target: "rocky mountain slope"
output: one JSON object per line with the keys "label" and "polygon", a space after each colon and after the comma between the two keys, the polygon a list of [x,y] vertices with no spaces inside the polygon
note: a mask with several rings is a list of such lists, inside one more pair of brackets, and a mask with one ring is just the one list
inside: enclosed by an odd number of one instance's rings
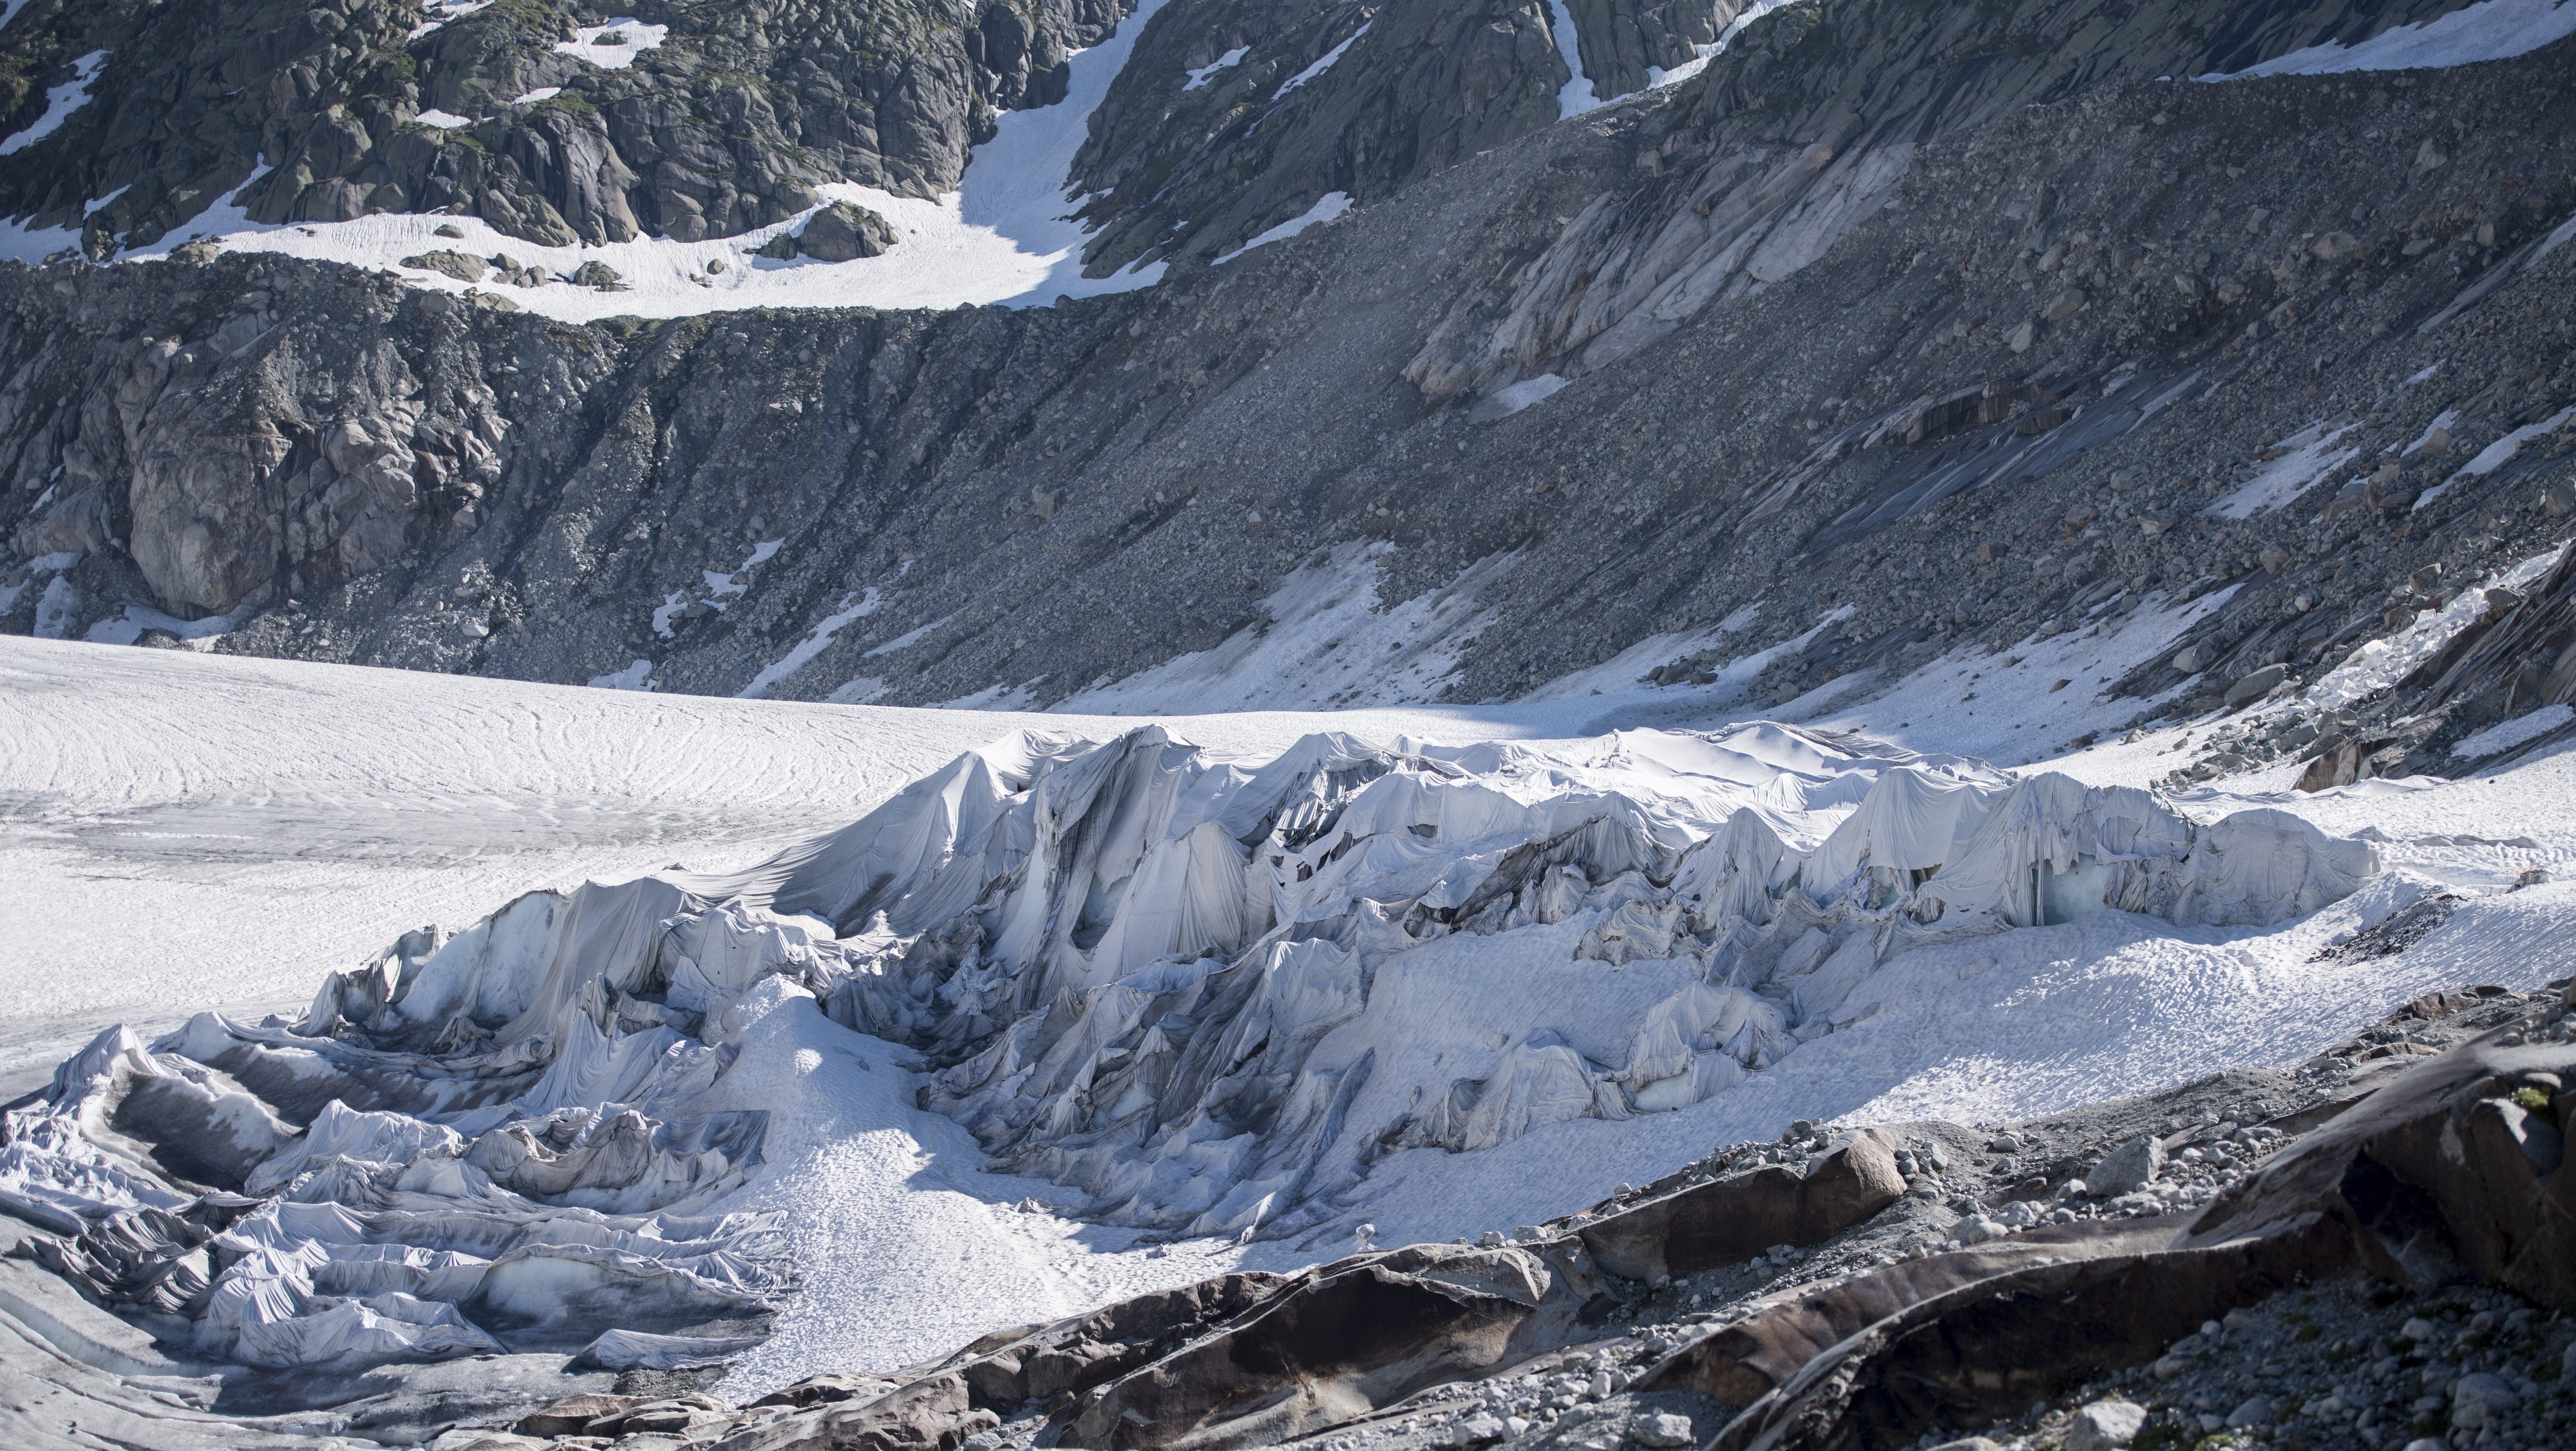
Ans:
{"label": "rocky mountain slope", "polygon": [[74,109],[0,166],[0,209],[40,227],[73,226],[91,257],[149,245],[228,204],[253,222],[332,222],[386,211],[480,216],[508,235],[543,244],[736,234],[812,207],[816,182],[850,180],[921,195],[954,188],[969,142],[990,131],[995,110],[1061,100],[1066,53],[1103,37],[1125,13],[1114,6],[960,6],[899,4],[659,5],[616,17],[530,0],[454,0],[425,7],[407,0],[338,0],[322,6],[234,3],[176,11],[133,4],[41,3],[16,10],[0,35],[1,100],[19,126],[40,129],[56,86],[75,75],[103,100]]}
{"label": "rocky mountain slope", "polygon": [[[2413,65],[2422,49],[2503,52],[2550,35],[2560,10],[2501,0],[2451,14],[2038,4],[1992,20],[1890,0],[1763,14],[1685,78],[1555,123],[1564,57],[1536,49],[1535,9],[1445,40],[1456,15],[1157,7],[1096,111],[1073,170],[1095,267],[1168,263],[1159,286],[1051,307],[921,313],[789,309],[566,327],[426,272],[391,277],[244,249],[184,250],[165,263],[15,269],[0,279],[10,628],[446,670],[807,698],[1223,705],[1255,698],[1226,663],[1270,650],[1258,687],[1274,703],[1513,696],[1615,658],[1624,680],[1777,697],[1877,681],[2145,609],[2177,623],[2102,686],[2107,721],[2277,665],[2303,679],[2566,530],[2570,172],[2564,42],[2485,64],[2208,79],[2221,71]],[[807,203],[789,172],[932,190],[956,175],[970,121],[878,129],[873,160],[799,139],[777,164],[698,157],[726,195],[662,186],[620,120],[663,114],[619,87],[672,88],[764,54],[821,66],[810,45],[728,48],[687,15],[621,70],[495,41],[469,69],[439,69],[475,35],[536,22],[505,6],[467,13],[416,39],[419,102],[458,105],[543,80],[563,93],[446,144],[562,180],[529,137],[579,118],[638,183],[556,215],[576,234],[739,229]],[[147,125],[114,66],[57,132],[2,162],[62,196],[134,182],[83,225],[152,196],[237,186],[248,151],[185,181],[132,177],[102,127]],[[1611,87],[1697,47],[1716,21],[1577,10],[1580,61]],[[334,181],[265,140],[247,212],[283,218]],[[1353,214],[1215,266],[1200,265],[1331,192],[1360,199]],[[31,10],[0,35],[69,51],[75,11]],[[406,171],[369,196],[418,206]],[[1045,100],[974,70],[999,100]]]}

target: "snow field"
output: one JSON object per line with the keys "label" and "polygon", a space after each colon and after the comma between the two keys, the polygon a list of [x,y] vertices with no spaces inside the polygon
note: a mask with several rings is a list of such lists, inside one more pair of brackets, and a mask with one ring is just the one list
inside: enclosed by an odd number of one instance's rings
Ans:
{"label": "snow field", "polygon": [[[1133,1234],[1009,1206],[1070,1200],[1066,1190],[979,1170],[983,1152],[955,1121],[914,1108],[909,1054],[828,1021],[793,993],[749,1021],[720,1102],[771,1110],[767,1165],[733,1205],[788,1213],[806,1286],[726,1387],[747,1396],[820,1368],[892,1368],[973,1336],[1237,1265],[1281,1270],[1338,1256],[1362,1219],[1388,1244],[1542,1221],[1737,1138],[1770,1136],[1791,1118],[2023,1117],[2239,1065],[2288,1066],[2417,993],[2479,980],[2525,988],[2570,972],[2576,893],[2564,884],[2504,892],[2520,871],[2576,858],[2576,753],[2557,752],[2485,779],[2360,785],[2306,798],[2261,774],[2189,794],[2178,803],[2204,823],[2247,805],[2278,805],[2332,832],[2377,838],[2390,871],[2357,896],[2276,928],[2186,928],[2117,912],[1899,953],[1867,978],[1844,1026],[1678,1111],[1550,1123],[1475,1152],[1409,1148],[1377,1164],[1348,1205],[1294,1241],[1140,1247]],[[0,867],[53,910],[0,922],[0,1013],[9,1041],[52,1046],[105,1018],[304,997],[316,978],[428,920],[458,927],[522,888],[662,866],[731,867],[856,814],[961,751],[1021,722],[989,715],[735,702],[20,641],[0,648]],[[1173,721],[1190,738],[1258,757],[1327,725],[1389,740],[1564,739],[1623,720],[1743,718],[1742,689],[1778,649],[1738,619],[1688,638],[1664,637],[1516,704],[1407,708],[1402,699],[1446,677],[1441,642],[1463,637],[1479,614],[1468,579],[1412,616],[1373,610],[1375,557],[1324,560],[1273,598],[1269,628],[1067,704],[1142,712],[1316,702],[1349,691],[1342,670],[1389,653],[1424,662],[1420,680],[1355,697],[1383,707],[1326,714],[1266,712]],[[1848,681],[1782,709],[1834,730],[2005,760],[2048,758],[2065,735],[2138,710],[2097,693],[2224,597],[2088,621],[1999,659],[1960,654],[1894,682]],[[1673,961],[1575,962],[1583,917],[1548,930],[1445,940],[1401,957],[1374,990],[1433,1036],[1376,1045],[1448,1064],[1492,1061],[1495,1043],[1586,1001],[1575,1047],[1606,1062],[1624,1051],[1583,1024],[1635,1019],[1691,974]],[[2317,964],[2315,950],[2438,886],[2472,900],[2428,941],[2400,957]],[[2102,785],[2155,779],[2179,726],[2049,763]],[[2363,691],[2465,622],[2431,614],[2332,687]],[[1732,645],[1742,651],[1711,687],[1641,687],[1634,678],[1667,658]],[[1021,719],[1100,738],[1136,720]]]}

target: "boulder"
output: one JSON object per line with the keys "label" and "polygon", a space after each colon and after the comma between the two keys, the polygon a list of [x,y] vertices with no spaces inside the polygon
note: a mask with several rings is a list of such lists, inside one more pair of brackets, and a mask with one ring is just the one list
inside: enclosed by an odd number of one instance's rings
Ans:
{"label": "boulder", "polygon": [[2451,1423],[2457,1429],[2475,1431],[2494,1425],[2520,1401],[2520,1395],[2511,1382],[2491,1372],[2474,1372],[2459,1378],[2451,1387]]}
{"label": "boulder", "polygon": [[1751,1260],[1777,1245],[1813,1245],[1869,1218],[1905,1195],[1905,1181],[1897,1168],[1891,1142],[1877,1131],[1865,1131],[1830,1153],[1805,1174],[1780,1165],[1687,1187],[1583,1228],[1578,1234],[1602,1266],[1612,1273],[1650,1282],[1664,1275],[1680,1276]]}
{"label": "boulder", "polygon": [[2089,1191],[2097,1196],[2110,1197],[2136,1192],[2161,1177],[2166,1157],[2162,1144],[2154,1134],[2142,1134],[2122,1144],[2105,1156],[2085,1178]]}
{"label": "boulder", "polygon": [[2286,679],[2288,673],[2286,665],[2272,664],[2237,679],[2226,692],[2225,703],[2230,709],[2258,699],[2268,694]]}
{"label": "boulder", "polygon": [[480,260],[464,253],[448,249],[439,249],[403,258],[399,264],[403,267],[440,273],[468,283],[480,282],[485,274],[486,264]]}
{"label": "boulder", "polygon": [[2112,1398],[2086,1404],[2075,1413],[2064,1443],[2064,1451],[2112,1451],[2130,1446],[2144,1427],[2147,1413],[2143,1407],[2123,1399]]}
{"label": "boulder", "polygon": [[2300,792],[2315,792],[2335,786],[2351,784],[2372,774],[2367,756],[2359,743],[2343,741],[2326,749],[2311,760],[2295,784]]}
{"label": "boulder", "polygon": [[699,1426],[726,1419],[730,1410],[723,1402],[701,1393],[640,1401],[621,1411],[591,1421],[588,1433],[613,1438],[642,1434],[679,1436]]}
{"label": "boulder", "polygon": [[1692,1444],[1693,1423],[1689,1417],[1670,1413],[1657,1413],[1638,1418],[1630,1433],[1639,1444],[1657,1451],[1672,1451]]}
{"label": "boulder", "polygon": [[522,1418],[511,1428],[519,1434],[540,1439],[583,1434],[594,1421],[620,1415],[643,1403],[643,1398],[608,1394],[580,1394],[559,1399]]}
{"label": "boulder", "polygon": [[799,252],[824,262],[840,262],[878,256],[891,248],[897,240],[893,228],[877,213],[848,202],[834,202],[815,212],[796,239]]}

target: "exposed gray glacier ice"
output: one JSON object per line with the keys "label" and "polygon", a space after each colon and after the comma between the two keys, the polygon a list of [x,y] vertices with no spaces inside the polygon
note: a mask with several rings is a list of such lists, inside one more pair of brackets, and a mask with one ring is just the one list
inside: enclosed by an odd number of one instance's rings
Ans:
{"label": "exposed gray glacier ice", "polygon": [[[763,1017],[801,1010],[921,1054],[920,1104],[970,1129],[992,1165],[1076,1189],[1080,1215],[1169,1237],[1298,1238],[1369,1203],[1372,1166],[1403,1149],[1486,1150],[1560,1121],[1669,1112],[1721,1095],[1813,1041],[1881,1010],[1880,967],[1918,945],[2128,911],[2191,927],[2272,925],[2341,901],[2381,870],[2376,848],[2266,808],[2195,822],[2157,795],[1756,723],[1713,734],[1629,731],[1583,740],[1440,746],[1312,734],[1269,761],[1230,760],[1148,725],[1100,743],[1026,732],[960,757],[850,825],[734,875],[674,873],[523,896],[452,936],[424,928],[324,984],[303,1016],[248,1023],[205,1012],[154,1044],[112,1028],[8,1116],[0,1203],[53,1232],[32,1242],[38,1261],[171,1345],[256,1367],[334,1367],[545,1349],[609,1368],[705,1365],[755,1344],[799,1279],[796,1234],[777,1210],[745,1210],[769,1118],[726,1090],[732,1070]],[[1459,994],[1537,994],[1553,1004],[1543,1024],[1501,1033],[1453,1008]]]}

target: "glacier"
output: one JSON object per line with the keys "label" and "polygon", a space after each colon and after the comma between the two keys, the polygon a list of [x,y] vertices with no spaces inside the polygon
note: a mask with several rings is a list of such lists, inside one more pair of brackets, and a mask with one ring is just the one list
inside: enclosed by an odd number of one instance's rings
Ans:
{"label": "glacier", "polygon": [[[424,927],[324,983],[300,1016],[200,1013],[155,1042],[109,1028],[8,1116],[0,1204],[48,1229],[37,1259],[168,1343],[251,1366],[325,1368],[543,1349],[609,1368],[714,1364],[758,1342],[801,1283],[796,1234],[777,1206],[753,1204],[770,1112],[728,1081],[737,1058],[803,1039],[762,1025],[818,1016],[920,1055],[919,1105],[968,1129],[995,1169],[1073,1190],[1067,1213],[1155,1238],[1320,1242],[1372,1203],[1374,1165],[1408,1149],[1477,1153],[1571,1119],[1624,1120],[1707,1102],[1882,1009],[1882,969],[1912,949],[2124,912],[2186,928],[2263,927],[2316,913],[2383,875],[2379,848],[2262,805],[2200,822],[2157,795],[1768,722],[1453,746],[1312,733],[1266,759],[1224,756],[1149,724],[1099,740],[1029,729],[955,758],[858,819],[746,868],[527,892],[457,933]],[[1457,1011],[1480,977],[1505,1014]]]}

